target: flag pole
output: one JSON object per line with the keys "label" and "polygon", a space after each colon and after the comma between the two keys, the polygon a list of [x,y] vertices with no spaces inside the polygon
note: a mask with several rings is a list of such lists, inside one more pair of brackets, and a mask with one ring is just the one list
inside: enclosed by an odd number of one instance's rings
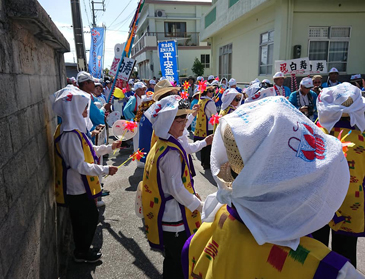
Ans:
{"label": "flag pole", "polygon": [[[112,98],[114,94],[115,85],[118,78],[120,67],[123,61],[124,56],[125,57],[129,57],[131,52],[132,46],[134,41],[136,28],[138,27],[139,18],[141,18],[139,16],[143,7],[144,1],[145,0],[140,0],[139,5],[138,3],[137,9],[130,26],[129,35],[127,40],[124,46],[123,52],[117,68],[113,83],[110,92],[108,103],[111,103]],[[126,55],[126,49],[128,46],[128,55]],[[127,43],[130,41],[130,44]]]}

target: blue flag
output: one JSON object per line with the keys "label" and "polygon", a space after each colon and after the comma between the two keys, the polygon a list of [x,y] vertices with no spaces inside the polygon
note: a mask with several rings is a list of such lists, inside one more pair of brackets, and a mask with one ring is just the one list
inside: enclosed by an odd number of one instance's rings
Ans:
{"label": "blue flag", "polygon": [[102,64],[103,53],[104,43],[104,28],[100,27],[96,27],[98,28],[92,28],[91,31],[91,41],[90,54],[88,68],[89,68],[89,72],[93,77],[97,78],[101,78],[102,74],[103,65]]}
{"label": "blue flag", "polygon": [[159,42],[158,45],[159,56],[160,60],[160,64],[162,76],[166,77],[169,81],[179,81],[179,76],[177,70],[177,46],[175,41],[165,41],[163,42]]}

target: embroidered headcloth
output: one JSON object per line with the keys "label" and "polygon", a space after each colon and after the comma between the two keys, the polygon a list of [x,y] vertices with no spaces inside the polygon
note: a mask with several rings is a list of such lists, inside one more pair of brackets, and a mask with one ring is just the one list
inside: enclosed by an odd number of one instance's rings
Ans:
{"label": "embroidered headcloth", "polygon": [[341,116],[349,116],[351,126],[357,126],[362,133],[365,129],[365,118],[364,114],[365,110],[365,100],[360,89],[350,83],[344,82],[344,83],[331,87],[323,89],[317,100],[317,107],[320,124],[329,132],[338,121],[340,120]]}
{"label": "embroidered headcloth", "polygon": [[289,247],[295,250],[299,244],[299,238],[311,233],[327,224],[332,218],[344,200],[349,184],[349,172],[347,162],[342,152],[341,144],[336,138],[326,135],[283,97],[269,97],[252,103],[242,105],[234,112],[222,118],[214,136],[211,157],[211,167],[213,176],[218,185],[217,199],[221,203],[235,206],[239,215],[251,232],[258,244],[270,243]]}
{"label": "embroidered headcloth", "polygon": [[85,93],[81,90],[71,85],[69,85],[50,96],[50,99],[52,104],[52,108],[56,115],[60,116],[62,119],[61,132],[66,131],[78,130],[81,132],[86,133],[87,123],[88,117],[84,118],[82,114],[87,105],[88,111],[90,107],[90,95]]}

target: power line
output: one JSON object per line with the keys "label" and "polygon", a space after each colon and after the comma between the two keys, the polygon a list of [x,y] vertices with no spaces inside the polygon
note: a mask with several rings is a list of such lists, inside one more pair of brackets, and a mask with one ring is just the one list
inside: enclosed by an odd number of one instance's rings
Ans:
{"label": "power line", "polygon": [[119,28],[118,26],[118,30],[122,28],[124,26],[122,26],[126,21],[131,18],[131,17],[135,12],[135,10],[133,10],[128,16],[121,21],[113,25],[117,26],[121,25]]}
{"label": "power line", "polygon": [[123,10],[121,12],[116,18],[109,26],[108,28],[110,28],[113,24],[120,16],[126,9],[132,1],[133,0],[130,0]]}
{"label": "power line", "polygon": [[86,7],[85,0],[83,0],[84,7],[87,19],[88,23],[88,26],[90,26],[90,22],[88,14]]}

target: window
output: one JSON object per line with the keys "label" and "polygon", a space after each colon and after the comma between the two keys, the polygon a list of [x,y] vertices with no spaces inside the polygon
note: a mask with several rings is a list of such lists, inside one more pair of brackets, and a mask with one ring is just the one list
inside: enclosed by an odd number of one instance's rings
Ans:
{"label": "window", "polygon": [[165,22],[165,37],[186,37],[186,22]]}
{"label": "window", "polygon": [[260,41],[260,59],[259,74],[262,75],[267,75],[272,74],[273,66],[273,60],[274,40],[274,31],[272,31],[261,34]]}
{"label": "window", "polygon": [[208,54],[202,54],[201,57],[201,62],[204,66],[204,68],[210,68],[210,55]]}
{"label": "window", "polygon": [[219,76],[221,77],[225,77],[229,80],[232,76],[232,44],[229,44],[219,48]]}
{"label": "window", "polygon": [[229,8],[239,1],[240,0],[229,0]]}
{"label": "window", "polygon": [[206,28],[213,23],[216,19],[216,7],[214,7],[205,17],[205,28]]}
{"label": "window", "polygon": [[347,63],[349,44],[351,29],[350,27],[310,27],[309,30],[309,48],[308,46],[309,58],[311,60],[326,60],[328,69],[335,67],[341,72],[346,72],[347,67]]}

